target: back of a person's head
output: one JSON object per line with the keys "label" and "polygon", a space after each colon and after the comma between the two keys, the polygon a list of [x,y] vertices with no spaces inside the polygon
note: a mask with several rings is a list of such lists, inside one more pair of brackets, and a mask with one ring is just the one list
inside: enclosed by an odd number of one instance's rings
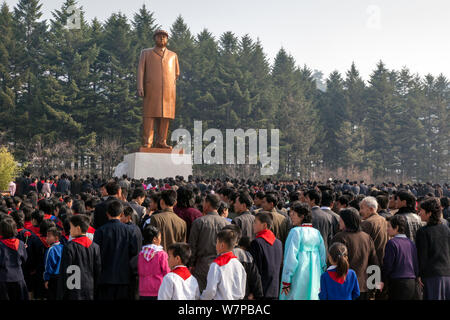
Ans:
{"label": "back of a person's head", "polygon": [[414,211],[415,209],[416,198],[413,193],[407,190],[401,190],[395,193],[395,195],[396,198],[400,199],[400,201],[405,201],[406,199],[406,207],[409,209]]}
{"label": "back of a person's head", "polygon": [[39,226],[39,232],[41,235],[42,236],[46,236],[47,232],[48,229],[52,227],[56,227],[55,223],[52,221],[48,219],[42,221]]}
{"label": "back of a person's head", "polygon": [[50,200],[46,199],[42,199],[38,201],[38,204],[39,210],[43,211],[45,214],[52,215],[53,213],[53,204]]}
{"label": "back of a person's head", "polygon": [[228,229],[223,228],[217,235],[216,240],[217,238],[217,241],[225,244],[227,248],[231,250],[236,245],[238,241],[237,240],[238,235],[234,230],[227,228]]}
{"label": "back of a person's head", "polygon": [[145,190],[141,187],[139,187],[133,190],[132,199],[134,199],[141,198],[146,196]]}
{"label": "back of a person's head", "polygon": [[257,219],[262,223],[266,223],[267,225],[267,229],[269,229],[272,227],[273,221],[273,216],[271,212],[264,211],[260,211],[255,215],[255,219]]}
{"label": "back of a person's head", "polygon": [[120,216],[120,214],[122,214],[124,209],[122,203],[118,200],[114,200],[110,202],[107,207],[107,212],[109,215],[110,216],[114,218]]}
{"label": "back of a person's head", "polygon": [[242,233],[241,229],[238,225],[234,224],[228,224],[222,228],[222,232],[224,230],[231,230],[234,234],[235,237],[233,247],[237,245],[239,242],[242,235]]}
{"label": "back of a person's head", "polygon": [[0,236],[6,239],[15,237],[17,234],[17,227],[15,222],[10,216],[4,215],[0,220]]}
{"label": "back of a person's head", "polygon": [[330,207],[333,202],[335,201],[335,193],[330,190],[324,189],[321,194],[322,195],[321,200],[321,206],[323,206]]}
{"label": "back of a person's head", "polygon": [[206,202],[209,203],[212,208],[216,210],[219,208],[220,204],[221,201],[219,196],[216,194],[208,194],[205,199]]}
{"label": "back of a person's head", "polygon": [[303,217],[302,223],[311,223],[312,221],[312,215],[310,207],[305,203],[303,203],[299,201],[296,201],[291,204],[290,210],[294,211],[298,216],[299,217]]}
{"label": "back of a person's head", "polygon": [[89,228],[90,224],[89,217],[88,217],[85,215],[79,214],[81,215],[73,215],[68,219],[72,225],[76,227],[80,227],[80,229],[83,234],[86,233]]}
{"label": "back of a person's head", "polygon": [[161,193],[161,200],[163,200],[166,205],[170,207],[175,205],[175,204],[177,200],[177,192],[171,189],[169,190],[163,190]]}
{"label": "back of a person's head", "polygon": [[109,196],[113,196],[118,194],[118,193],[121,188],[119,184],[115,181],[109,181],[105,186],[105,188]]}
{"label": "back of a person's head", "polygon": [[20,211],[15,211],[11,212],[10,216],[15,222],[17,226],[17,228],[23,228],[25,219],[25,216],[22,210],[18,210]]}
{"label": "back of a person's head", "polygon": [[85,202],[82,200],[75,200],[72,206],[72,211],[77,214],[84,214],[86,213]]}
{"label": "back of a person's head", "polygon": [[347,275],[349,268],[348,256],[348,252],[347,248],[344,244],[339,242],[334,242],[329,248],[329,254],[331,258],[336,264],[336,271],[338,278],[342,277]]}
{"label": "back of a person's head", "polygon": [[179,256],[183,264],[186,265],[188,264],[191,257],[191,249],[188,243],[183,243],[177,242],[179,243],[174,243],[168,246],[167,252],[172,254],[173,258]]}
{"label": "back of a person's head", "polygon": [[176,192],[177,192],[177,207],[184,208],[189,208],[194,206],[195,202],[195,195],[192,189],[187,187],[181,186],[183,187],[178,188]]}
{"label": "back of a person's head", "polygon": [[143,238],[143,245],[148,245],[152,244],[154,239],[157,238],[160,233],[159,229],[156,227],[151,225],[147,225],[143,230],[142,234]]}
{"label": "back of a person's head", "polygon": [[321,192],[316,190],[317,189],[310,189],[305,193],[305,197],[307,197],[311,200],[314,200],[315,205],[320,205],[321,201],[321,196],[322,198]]}
{"label": "back of a person's head", "polygon": [[355,208],[351,207],[343,209],[339,213],[339,214],[345,225],[346,229],[346,231],[353,232],[357,232],[361,230],[360,228],[360,224],[361,220],[359,212]]}
{"label": "back of a person's head", "polygon": [[405,234],[407,226],[407,222],[406,218],[402,215],[394,215],[392,216],[387,218],[387,220],[390,224],[393,229],[394,229],[398,228],[397,232],[400,234]]}
{"label": "back of a person's head", "polygon": [[388,203],[389,202],[389,198],[385,195],[380,195],[376,196],[376,199],[380,208],[383,209],[387,209]]}

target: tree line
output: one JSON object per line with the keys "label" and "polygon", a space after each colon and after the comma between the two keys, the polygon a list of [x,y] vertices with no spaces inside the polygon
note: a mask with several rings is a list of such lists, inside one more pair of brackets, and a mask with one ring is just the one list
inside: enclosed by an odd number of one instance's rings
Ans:
{"label": "tree line", "polygon": [[[197,34],[193,34],[180,15],[170,28],[168,48],[178,54],[181,72],[177,85],[176,119],[171,122],[170,130],[182,127],[193,132],[194,119],[203,121],[203,128],[234,129],[280,129],[280,163],[279,178],[322,179],[330,177],[364,177],[371,181],[389,180],[397,182],[428,181],[441,182],[449,180],[450,109],[450,82],[443,74],[419,76],[405,67],[400,70],[391,70],[380,60],[366,82],[362,79],[354,62],[344,75],[335,70],[325,79],[321,79],[321,73],[297,62],[284,48],[280,48],[272,64],[268,59],[261,42],[247,34],[241,37],[226,31],[217,38],[206,29]],[[21,163],[25,163],[39,175],[70,169],[79,173],[98,173],[110,175],[124,153],[135,152],[140,145],[141,115],[142,100],[136,95],[136,73],[140,50],[154,46],[153,33],[159,27],[152,11],[143,5],[130,20],[123,13],[114,13],[105,21],[94,20],[87,22],[81,9],[80,29],[66,29],[67,22],[72,13],[68,9],[78,3],[74,0],[66,0],[60,9],[53,11],[50,21],[42,20],[42,2],[38,0],[19,0],[13,10],[3,3],[0,12],[0,144],[7,145]],[[228,174],[238,176],[258,175],[252,166],[222,166],[194,165],[194,173],[211,175]]]}

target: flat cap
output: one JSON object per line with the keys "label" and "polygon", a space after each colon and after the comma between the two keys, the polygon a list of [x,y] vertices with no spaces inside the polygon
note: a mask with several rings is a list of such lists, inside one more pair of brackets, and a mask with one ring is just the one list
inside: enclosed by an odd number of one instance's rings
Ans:
{"label": "flat cap", "polygon": [[153,36],[154,37],[159,34],[165,34],[168,38],[169,36],[168,32],[162,29],[157,29],[159,30],[156,30]]}

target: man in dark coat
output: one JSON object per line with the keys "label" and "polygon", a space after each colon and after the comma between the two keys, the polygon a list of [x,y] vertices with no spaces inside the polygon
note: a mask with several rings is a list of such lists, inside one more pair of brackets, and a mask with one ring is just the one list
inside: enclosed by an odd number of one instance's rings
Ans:
{"label": "man in dark coat", "polygon": [[69,191],[70,187],[70,182],[68,179],[66,174],[65,173],[61,175],[61,179],[59,180],[56,188],[56,192],[61,192],[59,193],[65,194]]}
{"label": "man in dark coat", "polygon": [[323,238],[326,249],[327,249],[331,241],[333,233],[333,223],[332,216],[322,211],[319,206],[321,199],[321,193],[315,189],[311,189],[306,192],[305,197],[306,202],[307,202],[311,209],[312,215],[312,221],[313,227],[319,230]]}
{"label": "man in dark coat", "polygon": [[[63,248],[60,269],[61,278],[58,284],[57,298],[60,300],[94,300],[101,270],[101,262],[100,247],[85,235],[89,227],[89,217],[81,215],[75,215],[70,218],[72,242],[70,240]],[[77,271],[80,277],[79,282],[75,279],[68,279],[77,276]],[[80,269],[73,269],[73,265],[79,268]]]}
{"label": "man in dark coat", "polygon": [[93,225],[94,229],[98,229],[108,221],[107,214],[107,208],[109,203],[120,198],[121,194],[121,188],[119,184],[113,181],[106,184],[105,186],[108,196],[105,200],[98,204],[95,208],[93,220]]}
{"label": "man in dark coat", "polygon": [[254,238],[253,228],[253,224],[255,217],[250,213],[249,209],[253,204],[251,196],[247,192],[243,192],[238,195],[234,204],[234,208],[237,214],[237,216],[233,219],[232,223],[238,226],[241,230],[242,236],[247,237],[251,240],[255,239]]}
{"label": "man in dark coat", "polygon": [[416,199],[414,195],[410,192],[405,190],[399,190],[395,195],[395,204],[398,211],[395,213],[401,215],[405,217],[407,222],[406,230],[405,234],[411,241],[415,242],[416,233],[418,229],[422,228],[422,222],[420,217],[415,213]]}
{"label": "man in dark coat", "polygon": [[100,246],[100,250],[102,263],[102,271],[99,282],[98,296],[100,300],[122,300],[131,298],[129,289],[130,281],[130,260],[138,254],[136,235],[131,228],[120,221],[120,217],[124,209],[122,203],[118,200],[113,200],[108,204],[107,211],[108,221],[94,232],[94,242]]}

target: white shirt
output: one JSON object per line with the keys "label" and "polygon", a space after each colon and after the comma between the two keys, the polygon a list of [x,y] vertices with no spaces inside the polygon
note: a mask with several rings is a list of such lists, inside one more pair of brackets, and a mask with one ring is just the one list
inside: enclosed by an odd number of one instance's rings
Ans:
{"label": "white shirt", "polygon": [[[198,283],[195,277],[191,275],[186,266],[177,266],[170,272],[164,276],[163,280],[158,292],[158,300],[199,300],[200,294]],[[188,277],[185,280],[182,276]],[[176,272],[181,271],[179,274]]]}
{"label": "white shirt", "polygon": [[217,257],[210,266],[207,278],[207,285],[200,298],[202,300],[239,300],[244,298],[246,287],[246,280],[247,276],[244,268],[238,259],[230,251]]}

